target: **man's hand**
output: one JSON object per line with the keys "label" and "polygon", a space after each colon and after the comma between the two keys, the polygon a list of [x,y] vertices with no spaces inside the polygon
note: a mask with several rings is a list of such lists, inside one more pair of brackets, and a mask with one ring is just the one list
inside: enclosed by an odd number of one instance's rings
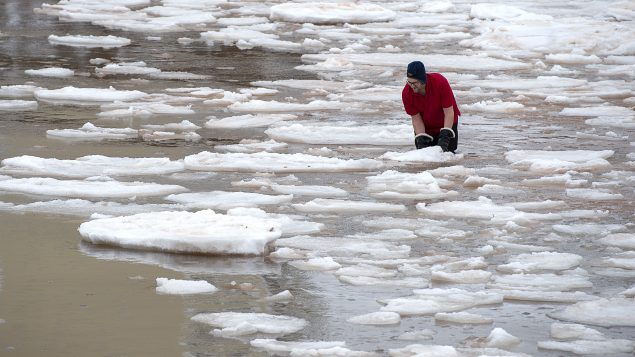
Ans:
{"label": "man's hand", "polygon": [[433,137],[425,133],[420,133],[415,136],[415,145],[417,149],[420,149],[425,148],[431,146],[431,145],[433,141]]}
{"label": "man's hand", "polygon": [[455,135],[454,131],[450,128],[442,128],[440,131],[438,139],[438,145],[442,148],[443,152],[447,152],[449,150],[449,146],[451,141],[451,139],[455,137]]}

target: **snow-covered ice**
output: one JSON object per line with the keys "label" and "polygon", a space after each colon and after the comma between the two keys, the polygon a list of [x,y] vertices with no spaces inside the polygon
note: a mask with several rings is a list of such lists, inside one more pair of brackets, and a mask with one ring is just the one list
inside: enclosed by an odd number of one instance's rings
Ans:
{"label": "snow-covered ice", "polygon": [[233,216],[217,214],[211,210],[203,210],[196,212],[174,212],[168,211],[162,212],[144,213],[128,216],[92,220],[81,224],[79,228],[79,232],[85,240],[95,244],[105,244],[134,249],[163,251],[170,252],[214,254],[239,254],[256,255],[263,254],[266,244],[281,236],[280,226],[278,222],[247,216]]}
{"label": "snow-covered ice", "polygon": [[49,43],[56,45],[62,45],[74,47],[101,48],[108,49],[126,46],[130,44],[131,40],[121,37],[111,35],[105,36],[96,36],[68,35],[64,36],[50,35],[48,38]]}
{"label": "snow-covered ice", "polygon": [[157,293],[183,295],[191,294],[212,293],[218,290],[215,286],[204,280],[184,280],[164,278],[156,278],[157,285],[156,290]]}
{"label": "snow-covered ice", "polygon": [[238,207],[257,207],[263,205],[282,205],[291,202],[293,195],[268,195],[258,193],[242,192],[212,191],[210,192],[184,193],[170,195],[164,198],[167,200],[185,205],[192,208],[205,209],[215,209],[226,210]]}
{"label": "snow-covered ice", "polygon": [[213,171],[271,172],[281,173],[290,172],[335,172],[358,171],[368,171],[380,168],[382,165],[379,161],[371,159],[350,159],[328,158],[298,153],[294,154],[285,154],[260,152],[251,154],[231,153],[222,154],[204,151],[194,155],[186,156],[184,160],[185,167],[190,170]]}
{"label": "snow-covered ice", "polygon": [[290,316],[280,315],[274,315],[263,313],[219,312],[221,313],[201,313],[193,316],[191,320],[220,328],[212,330],[215,335],[226,337],[239,336],[257,333],[276,334],[284,335],[296,332],[301,330],[307,326],[307,321],[303,319]]}
{"label": "snow-covered ice", "polygon": [[111,157],[96,155],[83,156],[73,160],[62,160],[54,158],[46,158],[24,155],[22,156],[3,159],[0,172],[9,174],[32,175],[45,175],[74,178],[86,178],[96,176],[125,176],[148,175],[158,175],[179,172],[185,169],[182,161],[173,161],[168,158],[145,158]]}

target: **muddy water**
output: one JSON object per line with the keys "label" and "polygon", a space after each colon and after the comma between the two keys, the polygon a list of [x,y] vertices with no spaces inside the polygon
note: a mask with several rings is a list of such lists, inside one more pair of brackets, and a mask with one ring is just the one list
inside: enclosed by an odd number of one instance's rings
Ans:
{"label": "muddy water", "polygon": [[[437,325],[430,316],[404,318],[398,326],[354,326],[345,321],[349,317],[379,310],[377,300],[410,295],[411,288],[356,287],[340,283],[331,273],[307,272],[260,258],[222,258],[130,251],[81,243],[77,228],[84,218],[47,214],[15,215],[0,211],[0,356],[177,356],[186,353],[198,356],[223,356],[266,355],[249,348],[247,340],[215,338],[209,335],[210,327],[191,322],[190,317],[200,312],[245,311],[291,315],[307,319],[310,327],[283,339],[296,341],[313,340],[346,341],[349,348],[382,353],[411,343],[394,339],[405,331],[433,329],[436,333],[434,340],[415,342],[457,346],[468,337],[488,335],[493,326]],[[161,47],[145,39],[145,34],[121,33],[134,44],[120,49],[73,49],[47,44],[48,34],[110,35],[101,28],[85,24],[67,24],[32,12],[42,1],[0,1],[0,71],[1,85],[33,83],[50,89],[65,86],[130,89],[156,93],[168,87],[207,86],[229,90],[247,86],[250,81],[314,77],[292,68],[300,63],[299,56],[192,44],[184,48],[175,44],[178,37],[198,37],[196,33],[164,34]],[[69,159],[91,154],[114,156],[179,158],[211,148],[216,142],[236,142],[243,138],[266,138],[261,129],[232,132],[199,130],[204,139],[197,143],[150,144],[134,140],[114,143],[70,143],[45,138],[47,129],[76,128],[88,121],[100,126],[138,127],[150,120],[110,121],[96,119],[97,107],[54,106],[40,103],[38,110],[20,113],[0,113],[0,158],[24,155]],[[530,99],[524,104],[540,108],[535,112],[519,116],[487,115],[487,119],[466,115],[461,124],[462,150],[467,167],[505,166],[502,153],[513,148],[615,150],[615,170],[631,170],[623,163],[630,148],[622,142],[577,141],[574,132],[588,129],[579,118],[553,117],[562,108]],[[528,342],[513,350],[540,356],[568,356],[572,354],[536,350],[535,341],[548,340],[551,321],[546,315],[559,304],[506,302],[500,305],[479,307],[469,311],[495,319],[495,325]],[[87,60],[98,57],[144,62],[162,69],[211,75],[210,81],[180,82],[153,80],[145,82],[119,76],[100,79],[90,75],[94,70]],[[566,200],[571,209],[611,209],[611,216],[602,220],[569,221],[565,223],[629,223],[634,210],[632,186],[617,189],[628,199],[617,203],[575,201],[565,198],[562,188],[533,189],[524,187],[520,196],[493,195],[499,202],[551,200]],[[490,240],[489,227],[462,222],[458,228],[473,232],[472,238],[447,243],[422,239],[413,244],[413,255],[432,252],[467,257]],[[574,238],[555,243],[542,240],[553,230],[547,224],[519,233],[521,242],[540,245],[555,244],[558,251],[584,255],[583,269],[592,269],[593,260],[604,255],[592,237]],[[156,277],[208,280],[222,290],[212,295],[181,297],[158,295],[154,291]],[[336,185],[351,192],[351,199],[367,199],[365,174],[296,174],[304,184]],[[194,191],[229,190],[231,181],[252,178],[249,174],[225,173],[176,181],[168,178],[152,177],[152,181],[178,183]],[[378,216],[353,216],[321,215],[312,219],[326,224],[323,234],[342,236],[369,230],[361,224]],[[632,279],[591,276],[594,288],[587,292],[610,297],[632,285]],[[74,69],[78,74],[71,79],[45,79],[25,77],[24,69],[60,66]],[[153,125],[187,119],[200,126],[208,115],[224,116],[228,114],[206,110],[188,117],[160,116],[150,118]],[[524,174],[493,170],[487,176],[517,187]],[[288,304],[264,303],[261,298],[289,289],[296,298]],[[598,329],[611,338],[634,338],[633,328]],[[0,201],[17,203],[39,201],[47,198],[0,194]],[[418,218],[413,202],[400,202],[409,208],[400,218]],[[462,200],[475,200],[479,193],[461,190]],[[491,265],[505,262],[506,255],[490,259]],[[351,148],[350,157],[369,155]],[[476,102],[479,98],[458,98],[465,103]],[[293,145],[292,152],[303,152],[304,146]],[[342,113],[338,119],[347,119],[354,114]],[[417,171],[422,167],[405,168],[400,171]],[[280,213],[298,213],[287,207]],[[247,283],[241,290],[234,283]],[[434,287],[449,287],[435,282]]]}

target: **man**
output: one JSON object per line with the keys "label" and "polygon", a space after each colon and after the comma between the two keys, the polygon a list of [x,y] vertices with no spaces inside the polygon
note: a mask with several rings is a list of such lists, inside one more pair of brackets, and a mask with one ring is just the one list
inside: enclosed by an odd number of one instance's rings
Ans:
{"label": "man", "polygon": [[402,99],[405,111],[411,116],[415,137],[415,145],[417,149],[438,145],[445,152],[449,151],[454,152],[458,144],[458,118],[460,114],[453,92],[446,78],[437,73],[426,73],[423,62],[415,61],[409,64],[407,68],[407,83],[402,92]]}

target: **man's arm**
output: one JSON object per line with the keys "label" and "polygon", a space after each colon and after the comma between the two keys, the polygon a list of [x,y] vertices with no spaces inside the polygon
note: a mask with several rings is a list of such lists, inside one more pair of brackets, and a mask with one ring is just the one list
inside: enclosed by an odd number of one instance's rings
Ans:
{"label": "man's arm", "polygon": [[447,128],[452,128],[454,123],[454,111],[453,106],[451,106],[447,108],[443,108],[444,116],[444,127]]}
{"label": "man's arm", "polygon": [[417,135],[423,133],[425,133],[425,126],[423,122],[423,120],[420,113],[411,116],[413,128],[416,136]]}

